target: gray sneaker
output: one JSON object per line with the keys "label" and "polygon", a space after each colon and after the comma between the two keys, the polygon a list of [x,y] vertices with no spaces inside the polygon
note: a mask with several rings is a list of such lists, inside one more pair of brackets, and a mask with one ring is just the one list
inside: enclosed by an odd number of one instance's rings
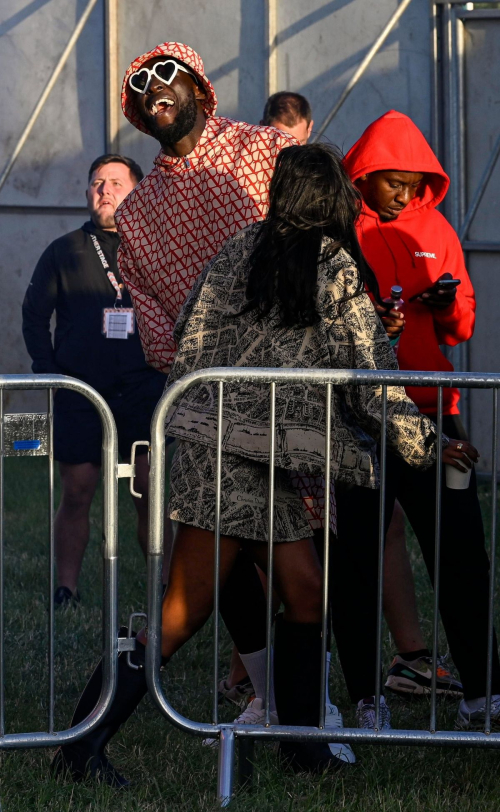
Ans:
{"label": "gray sneaker", "polygon": [[[359,728],[375,730],[376,713],[375,710],[375,697],[370,697],[362,700],[358,703],[356,711],[356,719]],[[383,697],[381,697],[380,705],[379,730],[386,730],[391,729],[390,719],[391,719],[390,711]]]}
{"label": "gray sneaker", "polygon": [[255,694],[253,686],[248,676],[232,687],[228,687],[226,679],[221,680],[218,685],[218,699],[219,705],[222,701],[226,700],[236,705],[242,711],[246,708],[250,700]]}
{"label": "gray sneaker", "polygon": [[[405,660],[401,655],[396,655],[393,660],[385,683],[385,687],[396,693],[404,696],[413,695],[425,695],[431,692],[433,661],[431,657],[424,656],[412,661]],[[447,696],[451,698],[461,698],[463,694],[462,684],[452,675],[446,664],[446,655],[436,657],[436,694]]]}
{"label": "gray sneaker", "polygon": [[[486,709],[486,697],[484,703],[476,711],[469,711],[464,700],[460,703],[455,724],[455,729],[460,730],[484,730]],[[493,695],[491,702],[491,728],[494,730],[500,730],[500,695]]]}

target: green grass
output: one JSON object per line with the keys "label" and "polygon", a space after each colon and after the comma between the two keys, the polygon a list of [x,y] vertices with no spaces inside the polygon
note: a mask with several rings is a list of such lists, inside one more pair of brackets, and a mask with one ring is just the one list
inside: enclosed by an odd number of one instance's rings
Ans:
{"label": "green grass", "polygon": [[[283,774],[277,768],[274,744],[256,746],[254,787],[251,792],[238,792],[231,808],[238,812],[283,812],[331,810],[402,812],[460,812],[498,810],[500,783],[497,752],[466,749],[357,746],[358,765],[339,777],[313,778]],[[57,812],[159,812],[177,810],[209,812],[218,808],[215,797],[217,754],[201,746],[200,740],[173,729],[147,698],[110,746],[112,760],[135,784],[127,793],[89,784],[73,785],[52,780],[48,768],[54,750],[3,751],[0,760],[0,796],[3,812],[50,810]],[[46,505],[46,459],[6,459],[5,584],[6,732],[43,730],[47,723],[47,666],[46,655],[48,571]],[[66,727],[79,694],[99,653],[101,613],[100,495],[93,504],[91,539],[80,584],[82,603],[79,608],[56,613],[56,730]],[[170,664],[165,675],[166,692],[177,710],[196,720],[210,719],[211,641],[209,624]],[[120,618],[125,620],[131,611],[144,611],[146,602],[145,565],[135,540],[135,515],[124,481],[120,486]],[[391,699],[394,726],[426,729],[429,711],[429,701],[404,702]],[[432,598],[419,554],[412,548],[423,628],[430,641]],[[332,675],[331,693],[343,711],[346,724],[354,725],[354,717],[337,664]],[[439,726],[452,727],[456,706],[445,704],[439,706]],[[224,636],[220,662],[223,670],[229,660],[230,644]],[[486,487],[480,493],[488,526],[490,500]],[[393,648],[385,635],[385,664],[390,662]],[[225,707],[224,718],[229,721],[234,714]]]}

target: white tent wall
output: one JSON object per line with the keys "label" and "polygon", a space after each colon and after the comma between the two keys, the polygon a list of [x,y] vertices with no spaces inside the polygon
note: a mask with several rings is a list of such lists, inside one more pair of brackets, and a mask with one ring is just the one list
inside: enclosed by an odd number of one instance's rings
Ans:
{"label": "white tent wall", "polygon": [[[31,368],[21,335],[21,302],[38,257],[53,239],[83,223],[87,171],[92,160],[106,149],[104,0],[98,1],[0,195],[0,273],[3,338],[0,348],[0,369],[5,372],[26,372]],[[218,94],[220,114],[258,123],[267,94],[267,62],[266,15],[269,9],[265,0],[184,0],[181,8],[166,1],[117,0],[118,73],[120,77],[132,59],[161,41],[174,40],[188,43],[200,53]],[[292,89],[307,94],[313,106],[315,121],[319,124],[398,5],[397,0],[308,0],[274,0],[277,11],[277,89]],[[0,74],[9,79],[1,84],[2,114],[0,121],[0,168],[6,164],[50,75],[87,4],[87,0],[5,0],[0,6]],[[429,6],[427,0],[414,0],[325,134],[346,150],[371,120],[393,106],[411,115],[428,136],[430,124]],[[117,147],[136,159],[147,172],[157,151],[156,141],[136,131],[120,114]],[[9,408],[27,408],[26,393],[10,404]]]}
{"label": "white tent wall", "polygon": [[[117,78],[110,95],[119,124],[114,146],[139,162],[147,173],[158,150],[155,140],[136,131],[119,112],[119,84],[129,61],[160,42],[176,40],[190,44],[204,59],[207,75],[213,80],[219,100],[218,114],[258,123],[269,89],[268,13],[270,5],[275,9],[276,45],[272,90],[288,89],[304,93],[311,101],[316,130],[340,96],[351,76],[401,2],[392,0],[184,0],[181,6],[162,0],[109,0],[116,8],[116,52]],[[84,197],[88,167],[96,156],[106,151],[106,47],[105,0],[98,1],[0,195],[0,265],[2,341],[0,347],[0,371],[23,372],[31,370],[21,333],[21,303],[38,257],[53,239],[79,226],[86,218]],[[392,107],[409,115],[431,140],[431,54],[430,1],[413,0],[325,132],[325,137],[346,151],[373,119]],[[0,121],[0,169],[5,166],[88,0],[5,0],[0,5],[0,55],[2,114]],[[471,370],[497,369],[490,338],[487,353],[472,343]],[[31,409],[44,405],[37,395],[26,393],[10,400],[8,410]],[[492,301],[482,293],[482,273],[473,273],[486,312]],[[474,263],[495,265],[496,256],[474,254]],[[476,178],[482,171],[482,161],[468,171]],[[475,439],[479,442],[488,433],[485,425]],[[477,113],[469,126],[479,123]]]}

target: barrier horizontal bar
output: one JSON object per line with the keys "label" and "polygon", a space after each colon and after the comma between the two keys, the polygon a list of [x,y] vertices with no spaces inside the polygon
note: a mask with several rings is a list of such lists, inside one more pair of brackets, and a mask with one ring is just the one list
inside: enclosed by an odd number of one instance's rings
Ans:
{"label": "barrier horizontal bar", "polygon": [[[378,731],[356,728],[347,728],[335,729],[332,735],[332,728],[321,729],[312,727],[274,726],[267,728],[263,726],[241,725],[234,725],[234,735],[238,738],[247,738],[265,740],[293,740],[302,741],[309,740],[330,742],[333,738],[336,742],[390,744],[444,746],[442,745],[485,747],[489,748],[500,747],[500,733],[487,734],[482,731],[437,731],[433,733],[427,730],[398,730],[394,729]],[[212,737],[216,735],[212,729]]]}
{"label": "barrier horizontal bar", "polygon": [[500,373],[454,373],[419,371],[391,370],[345,370],[288,368],[284,369],[244,367],[238,368],[223,367],[198,370],[184,376],[169,387],[156,409],[166,412],[178,397],[194,385],[224,381],[235,383],[268,383],[272,381],[287,383],[328,384],[336,385],[355,384],[401,386],[435,386],[466,388],[493,388],[500,387]]}

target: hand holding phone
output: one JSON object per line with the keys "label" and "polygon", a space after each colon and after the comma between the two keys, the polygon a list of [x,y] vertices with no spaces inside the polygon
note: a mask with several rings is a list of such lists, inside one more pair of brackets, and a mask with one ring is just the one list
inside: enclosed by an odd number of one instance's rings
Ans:
{"label": "hand holding phone", "polygon": [[419,294],[411,298],[410,301],[416,300],[428,306],[439,309],[444,309],[450,306],[454,302],[456,295],[456,289],[461,283],[461,279],[454,279],[450,273],[444,273],[431,287]]}

